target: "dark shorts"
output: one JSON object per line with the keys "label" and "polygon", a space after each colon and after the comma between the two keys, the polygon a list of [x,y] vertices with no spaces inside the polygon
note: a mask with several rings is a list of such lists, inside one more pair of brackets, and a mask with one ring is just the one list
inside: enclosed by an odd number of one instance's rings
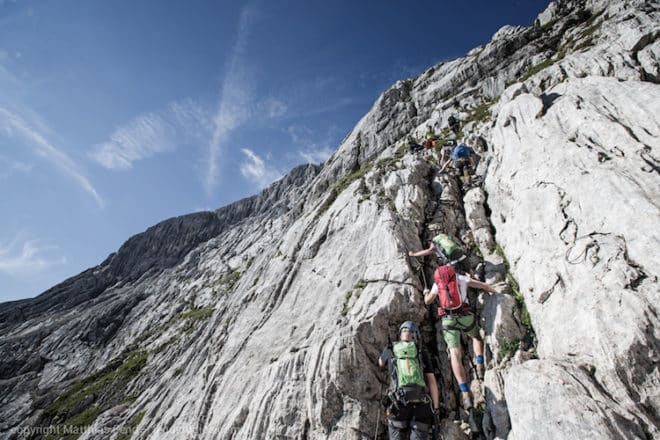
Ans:
{"label": "dark shorts", "polygon": [[454,161],[454,168],[458,170],[459,174],[463,175],[467,171],[468,173],[471,169],[470,163],[468,159],[462,158]]}
{"label": "dark shorts", "polygon": [[408,438],[408,433],[410,433],[410,440],[424,440],[428,439],[433,426],[433,415],[430,403],[416,403],[418,404],[400,405],[398,407],[392,406],[388,421],[390,440],[402,440]]}

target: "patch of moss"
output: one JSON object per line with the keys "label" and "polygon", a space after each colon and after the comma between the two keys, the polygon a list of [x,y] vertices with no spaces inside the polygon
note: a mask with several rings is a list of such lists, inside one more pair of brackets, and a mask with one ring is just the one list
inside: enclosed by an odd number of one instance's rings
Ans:
{"label": "patch of moss", "polygon": [[240,271],[233,271],[233,272],[226,274],[221,278],[220,277],[219,284],[224,285],[227,289],[231,289],[237,283],[240,278],[242,274]]}
{"label": "patch of moss", "polygon": [[523,82],[530,78],[541,71],[551,66],[557,62],[564,58],[565,52],[559,52],[556,57],[553,58],[551,57],[527,70],[518,80],[518,82]]}
{"label": "patch of moss", "polygon": [[197,308],[184,313],[179,314],[180,318],[194,321],[205,320],[210,318],[215,310],[214,308]]}
{"label": "patch of moss", "polygon": [[85,431],[88,427],[92,425],[101,413],[108,408],[91,407],[86,409],[82,412],[66,419],[66,420],[56,426],[49,428],[49,434],[44,438],[48,440],[64,439],[71,440],[79,438]]}
{"label": "patch of moss", "polygon": [[508,357],[509,356],[513,354],[519,349],[520,345],[520,341],[511,341],[504,343],[500,348],[499,353],[502,358]]}
{"label": "patch of moss", "polygon": [[451,130],[447,128],[443,128],[445,129],[442,129],[439,135],[439,140],[438,145],[442,146],[443,145],[448,141],[453,138],[453,135]]}
{"label": "patch of moss", "polygon": [[341,314],[342,316],[346,316],[350,307],[349,308],[350,301],[354,294],[358,298],[359,298],[363,289],[369,284],[369,281],[362,279],[360,279],[345,295],[343,306]]}
{"label": "patch of moss", "polygon": [[556,19],[551,20],[542,26],[540,28],[541,31],[544,32],[550,31],[558,21],[559,20],[558,18]]}
{"label": "patch of moss", "polygon": [[403,158],[408,148],[405,142],[395,151],[394,156],[395,158],[399,159]]}
{"label": "patch of moss", "polygon": [[75,439],[84,433],[85,428],[92,425],[96,419],[101,413],[125,400],[127,385],[137,376],[147,363],[148,355],[147,351],[131,351],[123,354],[111,362],[109,367],[98,373],[88,377],[73,385],[67,391],[44,410],[44,416],[49,424],[54,420],[58,420],[57,424],[49,426],[47,440],[59,438]]}
{"label": "patch of moss", "polygon": [[146,411],[143,411],[136,416],[130,423],[127,427],[122,427],[119,435],[114,440],[129,440],[132,436],[136,429],[139,425],[144,417]]}
{"label": "patch of moss", "polygon": [[396,163],[398,160],[396,157],[392,156],[379,160],[376,164],[376,168],[379,170],[384,170],[389,168],[392,169],[396,169]]}
{"label": "patch of moss", "polygon": [[483,101],[482,103],[475,107],[469,110],[468,116],[465,120],[463,125],[464,125],[470,122],[485,122],[491,119],[491,113],[490,109],[493,104],[493,101]]}
{"label": "patch of moss", "polygon": [[373,166],[373,162],[367,162],[361,166],[358,170],[350,174],[339,179],[336,183],[334,187],[338,195],[340,193],[356,180],[363,178],[366,173],[371,170]]}
{"label": "patch of moss", "polygon": [[347,315],[349,308],[349,303],[353,293],[353,290],[349,290],[345,295],[343,306],[341,313],[341,315],[345,317]]}
{"label": "patch of moss", "polygon": [[591,35],[598,29],[603,25],[603,21],[596,23],[596,20],[606,11],[602,11],[593,15],[588,19],[583,24],[588,27],[580,33],[580,39]]}
{"label": "patch of moss", "polygon": [[580,51],[591,47],[594,46],[594,39],[590,37],[585,40],[581,41],[578,45],[574,47],[574,51]]}
{"label": "patch of moss", "polygon": [[503,250],[499,244],[497,243],[495,251],[503,260],[506,272],[507,281],[511,287],[513,296],[516,300],[516,304],[518,309],[521,323],[526,329],[526,336],[524,342],[536,348],[536,336],[532,325],[531,318],[527,309],[524,297],[521,293],[519,284],[511,272],[509,263]]}

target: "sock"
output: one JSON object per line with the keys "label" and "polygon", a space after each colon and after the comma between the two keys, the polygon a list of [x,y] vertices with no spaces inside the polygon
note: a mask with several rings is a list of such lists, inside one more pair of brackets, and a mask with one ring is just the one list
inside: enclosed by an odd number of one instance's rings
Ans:
{"label": "sock", "polygon": [[484,359],[482,355],[477,355],[476,357],[476,361],[477,365],[483,365],[484,363]]}
{"label": "sock", "polygon": [[469,392],[469,389],[467,383],[462,383],[458,385],[460,386],[459,387],[461,392]]}

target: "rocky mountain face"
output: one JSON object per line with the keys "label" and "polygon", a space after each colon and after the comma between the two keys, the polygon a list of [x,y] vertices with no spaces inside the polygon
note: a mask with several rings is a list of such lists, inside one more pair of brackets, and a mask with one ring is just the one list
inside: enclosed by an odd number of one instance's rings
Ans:
{"label": "rocky mountain face", "polygon": [[[553,1],[531,27],[503,27],[491,41],[460,58],[434,66],[415,79],[400,81],[386,90],[323,166],[300,166],[260,194],[220,209],[167,220],[132,238],[102,264],[56,286],[34,299],[0,304],[0,438],[161,439],[362,439],[387,437],[380,401],[388,377],[376,364],[380,352],[405,319],[418,322],[434,361],[444,413],[440,425],[443,439],[535,439],[651,439],[660,436],[659,318],[660,216],[660,41],[660,5],[650,1]],[[458,408],[457,391],[433,308],[424,306],[422,291],[432,279],[435,260],[407,258],[407,250],[425,248],[436,229],[452,235],[465,247],[475,275],[503,290],[501,294],[472,293],[486,343],[486,380],[470,382],[477,406],[470,418]],[[409,133],[420,137],[430,124],[446,139],[450,114],[461,120],[459,135],[477,150],[483,186],[462,187],[457,176],[439,172],[437,153],[408,154],[402,142]]]}

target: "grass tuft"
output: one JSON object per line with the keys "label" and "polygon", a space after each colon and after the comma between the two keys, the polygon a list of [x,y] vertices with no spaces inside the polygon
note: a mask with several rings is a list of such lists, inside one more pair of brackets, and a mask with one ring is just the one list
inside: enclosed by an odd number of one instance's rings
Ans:
{"label": "grass tuft", "polygon": [[513,295],[516,300],[516,305],[518,309],[521,323],[526,329],[525,341],[524,342],[536,349],[537,341],[529,313],[527,309],[524,297],[521,293],[519,284],[511,271],[509,262],[503,250],[499,244],[497,244],[495,251],[503,259],[506,272],[507,281],[511,287]]}
{"label": "grass tuft", "polygon": [[210,318],[215,310],[214,308],[197,308],[184,313],[179,314],[180,318],[194,321],[205,320]]}
{"label": "grass tuft", "polygon": [[350,174],[339,179],[336,183],[334,187],[338,195],[340,193],[356,180],[363,178],[366,173],[371,170],[373,166],[373,162],[369,162],[364,164],[356,171]]}
{"label": "grass tuft", "polygon": [[[44,410],[44,416],[51,424],[47,432],[46,440],[65,439],[76,439],[83,434],[86,428],[92,425],[100,414],[112,407],[126,401],[126,389],[128,385],[141,371],[146,365],[148,358],[148,351],[131,351],[123,354],[111,362],[109,367],[98,373],[88,377],[73,385],[67,391]],[[53,420],[58,423],[52,424]]]}
{"label": "grass tuft", "polygon": [[115,440],[129,440],[132,436],[134,432],[141,422],[145,414],[144,410],[136,416],[130,423],[127,427],[121,428],[120,433]]}

